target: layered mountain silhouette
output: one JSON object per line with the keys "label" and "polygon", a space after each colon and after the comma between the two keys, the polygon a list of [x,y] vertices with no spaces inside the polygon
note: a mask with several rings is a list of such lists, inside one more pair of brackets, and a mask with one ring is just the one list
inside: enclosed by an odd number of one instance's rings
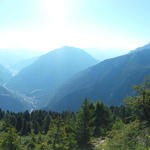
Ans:
{"label": "layered mountain silhouette", "polygon": [[147,44],[146,49],[145,47],[138,49],[135,51],[126,55],[106,60],[77,74],[70,80],[61,87],[55,94],[51,100],[48,107],[49,109],[58,111],[65,110],[77,111],[85,98],[95,101],[99,100],[103,100],[105,104],[114,105],[118,105],[122,104],[125,97],[129,95],[133,95],[136,93],[135,92],[132,88],[133,85],[137,85],[141,84],[146,76],[150,75],[150,49]]}
{"label": "layered mountain silhouette", "polygon": [[150,49],[150,43],[147,44],[141,47],[136,48],[136,49],[131,51],[131,53],[134,52],[140,51],[146,49]]}
{"label": "layered mountain silhouette", "polygon": [[30,65],[38,59],[38,57],[32,57],[34,58],[27,59],[20,61],[13,65],[8,69],[12,70],[10,71],[13,72],[14,76],[15,75],[18,73],[24,68]]}
{"label": "layered mountain silhouette", "polygon": [[116,57],[127,54],[129,51],[125,49],[112,49],[114,48],[106,49],[92,48],[85,48],[84,50],[96,59],[100,61],[99,62],[104,60]]}
{"label": "layered mountain silhouette", "polygon": [[79,72],[91,66],[96,64],[97,62],[95,59],[82,50],[78,48],[70,47],[66,46],[61,48],[53,50],[46,54],[40,57],[34,62],[29,66],[23,69],[14,77],[8,82],[6,86],[11,89],[18,91],[32,97],[32,98],[37,99],[40,103],[36,105],[40,106],[46,102],[50,94],[51,95],[52,95],[58,87],[68,80],[74,75]]}
{"label": "layered mountain silhouette", "polygon": [[15,95],[13,94],[5,88],[1,86],[0,87],[0,108],[3,110],[7,111],[7,110],[15,112],[19,112],[24,111],[28,108],[27,107],[24,102],[21,102],[21,99]]}
{"label": "layered mountain silhouette", "polygon": [[35,57],[37,57],[41,55],[42,55],[42,54],[41,50],[24,49],[0,49],[0,64],[4,66],[5,67],[10,68],[17,63],[19,63],[21,61]]}

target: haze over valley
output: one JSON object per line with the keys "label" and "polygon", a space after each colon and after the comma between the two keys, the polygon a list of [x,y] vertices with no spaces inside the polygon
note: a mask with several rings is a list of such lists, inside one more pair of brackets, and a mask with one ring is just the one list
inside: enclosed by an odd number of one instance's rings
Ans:
{"label": "haze over valley", "polygon": [[[135,93],[132,88],[133,85],[138,85],[143,82],[145,77],[149,75],[150,59],[150,50],[150,43],[141,47],[131,51],[123,55],[110,58],[110,54],[108,52],[108,58],[102,61],[98,60],[90,55],[89,53],[82,49],[68,46],[61,47],[40,55],[35,52],[35,57],[31,58],[33,55],[24,59],[17,63],[17,57],[12,66],[6,69],[4,62],[1,68],[1,75],[0,79],[2,100],[3,105],[1,105],[2,109],[7,110],[23,111],[27,109],[31,111],[35,109],[42,109],[58,111],[62,111],[66,110],[77,111],[85,98],[91,99],[95,102],[98,100],[102,100],[105,104],[112,105],[119,105],[123,104],[123,99],[128,95],[132,96],[136,94]],[[10,71],[15,68],[17,73],[15,75]],[[5,92],[12,94],[3,94],[5,88]],[[8,99],[7,95],[9,95],[9,102]],[[2,51],[2,52],[4,56],[4,51]],[[7,50],[5,54],[8,54]],[[13,52],[11,50],[11,55]],[[19,56],[20,51],[18,51]],[[12,103],[14,104],[12,107]]]}

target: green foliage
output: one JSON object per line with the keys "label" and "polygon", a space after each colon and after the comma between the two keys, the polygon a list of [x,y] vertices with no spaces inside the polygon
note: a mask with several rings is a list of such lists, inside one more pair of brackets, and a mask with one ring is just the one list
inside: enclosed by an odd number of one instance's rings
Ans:
{"label": "green foliage", "polygon": [[77,142],[75,138],[75,130],[74,126],[73,126],[69,124],[67,125],[65,125],[65,144],[66,150],[71,150],[69,149],[76,150],[77,148]]}
{"label": "green foliage", "polygon": [[48,132],[51,118],[50,117],[48,114],[43,121],[43,130],[45,134]]}
{"label": "green foliage", "polygon": [[32,141],[30,142],[29,142],[27,146],[27,150],[34,150],[36,147],[35,143]]}
{"label": "green foliage", "polygon": [[20,150],[20,140],[17,134],[15,129],[10,127],[8,129],[7,127],[7,132],[3,132],[1,135],[0,140],[0,146],[2,150]]}
{"label": "green foliage", "polygon": [[84,149],[88,149],[90,146],[90,138],[93,134],[94,128],[96,127],[91,126],[93,123],[93,118],[92,118],[94,114],[94,110],[92,106],[91,108],[91,103],[86,99],[85,99],[81,107],[81,110],[77,113],[76,130],[76,135],[77,143],[79,147],[80,148]]}
{"label": "green foliage", "polygon": [[42,142],[38,148],[38,150],[49,150],[49,148],[46,142],[43,142],[43,144]]}
{"label": "green foliage", "polygon": [[105,145],[105,149],[108,150],[133,150],[131,149],[140,150],[146,150],[147,148],[145,142],[142,141],[142,133],[140,129],[140,126],[139,121],[136,120],[136,121],[130,123],[126,125],[121,121],[117,121],[113,126],[112,130],[109,134],[109,139],[107,139],[107,145]]}
{"label": "green foliage", "polygon": [[57,150],[61,149],[63,150],[64,148],[64,133],[65,135],[64,128],[64,124],[63,120],[59,117],[58,119],[54,120],[53,121],[50,126],[50,128],[47,134],[48,144],[49,145],[51,149]]}
{"label": "green foliage", "polygon": [[132,116],[131,116],[133,120],[136,119],[143,121],[148,121],[146,122],[150,123],[150,84],[147,79],[142,85],[138,86],[134,86],[134,89],[137,91],[138,95],[133,97],[129,97],[125,100],[126,106],[132,110]]}
{"label": "green foliage", "polygon": [[112,114],[109,108],[105,105],[104,104],[103,102],[97,102],[95,107],[95,111],[94,116],[95,117],[94,124],[95,125],[94,136],[97,137],[106,135],[107,130],[111,127],[112,121],[113,119]]}

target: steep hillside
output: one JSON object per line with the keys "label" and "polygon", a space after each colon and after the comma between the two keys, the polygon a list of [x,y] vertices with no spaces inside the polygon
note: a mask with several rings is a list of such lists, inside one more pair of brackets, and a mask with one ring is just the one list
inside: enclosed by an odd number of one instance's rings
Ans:
{"label": "steep hillside", "polygon": [[7,81],[7,80],[11,78],[11,73],[5,68],[1,65],[0,66],[0,85]]}
{"label": "steep hillside", "polygon": [[34,97],[34,99],[38,99],[40,103],[39,105],[45,104],[44,100],[47,101],[48,95],[52,95],[56,88],[57,88],[63,83],[69,79],[75,74],[80,71],[89,67],[90,66],[94,65],[98,62],[97,61],[81,49],[72,47],[70,47],[66,46],[59,49],[54,50],[38,58],[34,63],[29,66],[25,68],[18,74],[8,82],[6,86],[11,89],[24,93],[29,96]]}
{"label": "steep hillside", "polygon": [[4,87],[0,86],[0,108],[3,110],[7,110],[15,112],[25,111],[27,108],[27,107],[24,102],[15,95],[10,92],[6,89]]}
{"label": "steep hillside", "polygon": [[23,60],[18,62],[18,63],[12,65],[12,67],[11,65],[9,69],[11,70],[11,73],[12,71],[15,76],[18,72],[19,72],[24,68],[30,65],[38,59],[38,57],[34,57],[32,58]]}
{"label": "steep hillside", "polygon": [[144,78],[150,74],[150,49],[144,49],[140,51],[136,51],[136,53],[132,53],[118,57],[106,60],[82,72],[75,76],[68,82],[64,85],[60,89],[51,100],[49,106],[50,109],[57,110],[65,110],[67,109],[75,111],[77,110],[83,101],[85,97],[95,101],[98,100],[104,100],[105,103],[111,105],[118,105],[122,103],[124,98],[128,95],[133,95],[135,94],[133,90],[132,89],[132,85],[139,84],[143,82]]}

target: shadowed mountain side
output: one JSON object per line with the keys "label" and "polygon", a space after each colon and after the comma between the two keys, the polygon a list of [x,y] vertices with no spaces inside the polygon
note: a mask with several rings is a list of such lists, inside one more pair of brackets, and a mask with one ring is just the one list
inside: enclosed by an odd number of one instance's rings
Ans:
{"label": "shadowed mountain side", "polygon": [[14,95],[6,89],[5,88],[0,86],[0,108],[6,111],[7,110],[14,112],[21,112],[26,110],[27,109],[27,105],[26,107],[25,103],[21,102],[21,100],[15,95]]}
{"label": "shadowed mountain side", "polygon": [[0,85],[1,85],[6,82],[6,81],[12,77],[10,72],[5,68],[1,65],[0,66]]}
{"label": "shadowed mountain side", "polygon": [[150,49],[144,49],[146,50],[139,51],[118,57],[106,60],[84,71],[83,71],[76,76],[75,76],[68,82],[61,87],[61,88],[50,101],[48,108],[56,111],[67,110],[76,111],[79,107],[85,98],[86,97],[94,101],[99,100],[104,100],[105,103],[111,105],[118,105],[122,104],[124,98],[128,95],[134,95],[135,93],[132,88],[133,85],[142,83],[144,79],[144,78],[150,74]]}

